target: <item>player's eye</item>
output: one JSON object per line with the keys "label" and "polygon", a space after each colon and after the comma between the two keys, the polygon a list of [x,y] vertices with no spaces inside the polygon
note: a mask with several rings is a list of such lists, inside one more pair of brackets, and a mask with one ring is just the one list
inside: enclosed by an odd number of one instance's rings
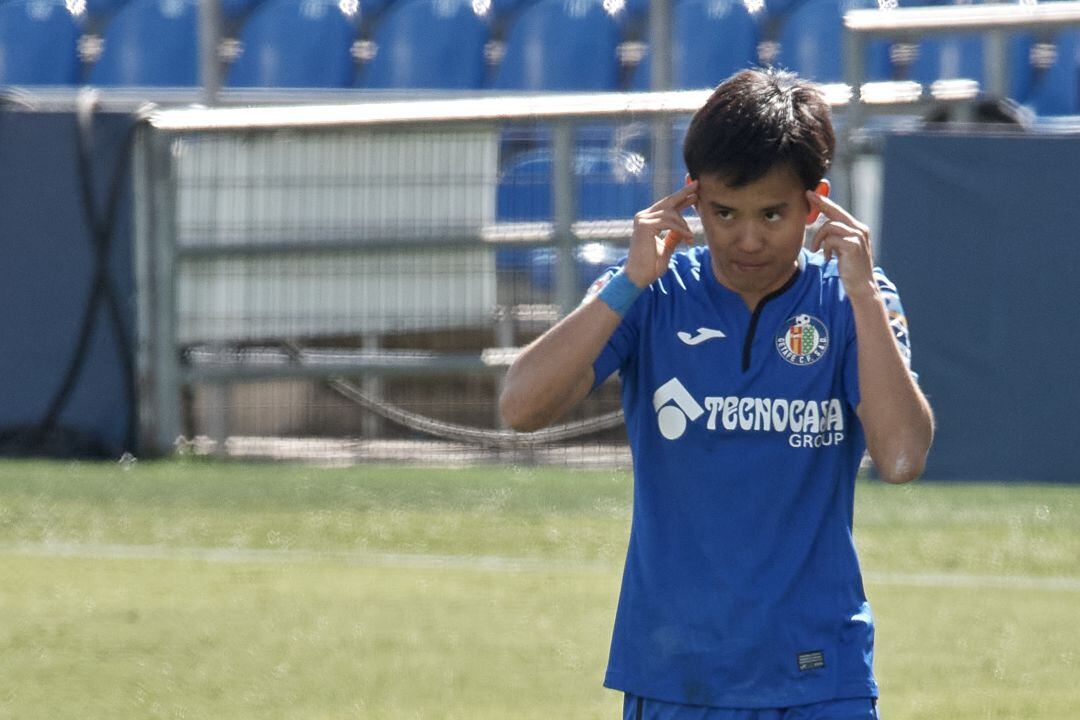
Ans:
{"label": "player's eye", "polygon": [[717,217],[723,220],[729,220],[733,218],[733,211],[726,209],[717,209],[715,213]]}
{"label": "player's eye", "polygon": [[778,211],[769,211],[764,214],[765,221],[772,223],[779,222],[782,218],[782,214]]}

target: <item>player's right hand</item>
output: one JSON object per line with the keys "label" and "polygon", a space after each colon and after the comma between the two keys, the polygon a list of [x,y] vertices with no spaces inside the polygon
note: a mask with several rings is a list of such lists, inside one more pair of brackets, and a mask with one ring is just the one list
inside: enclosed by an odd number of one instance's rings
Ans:
{"label": "player's right hand", "polygon": [[[666,271],[671,257],[680,242],[693,244],[693,233],[682,213],[697,202],[698,181],[691,181],[674,193],[660,200],[650,207],[637,213],[634,218],[634,225],[628,258],[623,270],[635,285],[644,288],[660,277]],[[677,238],[674,242],[664,242],[673,236]]]}

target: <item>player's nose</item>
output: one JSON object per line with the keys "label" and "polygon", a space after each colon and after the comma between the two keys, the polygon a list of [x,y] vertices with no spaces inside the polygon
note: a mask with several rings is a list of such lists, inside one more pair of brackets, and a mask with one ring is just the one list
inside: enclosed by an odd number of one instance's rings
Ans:
{"label": "player's nose", "polygon": [[741,252],[752,253],[761,250],[764,246],[764,239],[762,234],[751,224],[746,224],[744,227],[740,228],[736,236],[736,246]]}

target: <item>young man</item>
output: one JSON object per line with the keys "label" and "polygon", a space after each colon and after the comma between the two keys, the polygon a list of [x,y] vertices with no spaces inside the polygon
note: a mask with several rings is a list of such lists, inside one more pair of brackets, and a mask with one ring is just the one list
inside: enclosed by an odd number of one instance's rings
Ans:
{"label": "young man", "polygon": [[[632,528],[605,686],[625,692],[625,718],[725,720],[872,720],[878,690],[872,672],[873,623],[852,540],[854,479],[866,448],[882,478],[896,484],[913,480],[922,470],[934,431],[931,412],[908,367],[906,326],[895,288],[872,264],[868,228],[828,198],[825,176],[835,148],[828,106],[814,87],[783,71],[743,71],[721,84],[692,120],[683,149],[689,174],[684,188],[636,215],[628,258],[595,284],[589,299],[524,351],[509,371],[500,409],[514,428],[531,431],[552,422],[618,369],[635,476]],[[693,237],[682,213],[693,206],[701,217],[706,243],[676,254],[664,236]],[[804,229],[821,214],[827,219],[804,251]]]}

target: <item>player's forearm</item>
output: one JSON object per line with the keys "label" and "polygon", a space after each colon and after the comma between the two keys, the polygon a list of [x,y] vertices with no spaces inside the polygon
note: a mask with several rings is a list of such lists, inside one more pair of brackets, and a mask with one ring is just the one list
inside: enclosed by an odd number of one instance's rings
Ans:
{"label": "player's forearm", "polygon": [[885,308],[877,292],[868,292],[862,296],[852,298],[857,337],[860,398],[858,413],[864,429],[871,458],[883,479],[895,483],[907,482],[921,475],[933,436],[933,418],[929,404],[908,371],[889,325]]}
{"label": "player's forearm", "polygon": [[520,431],[536,430],[554,422],[588,393],[593,381],[593,363],[620,322],[620,316],[601,300],[593,299],[576,309],[547,332],[524,349],[509,369],[500,401],[500,412],[510,426]]}

